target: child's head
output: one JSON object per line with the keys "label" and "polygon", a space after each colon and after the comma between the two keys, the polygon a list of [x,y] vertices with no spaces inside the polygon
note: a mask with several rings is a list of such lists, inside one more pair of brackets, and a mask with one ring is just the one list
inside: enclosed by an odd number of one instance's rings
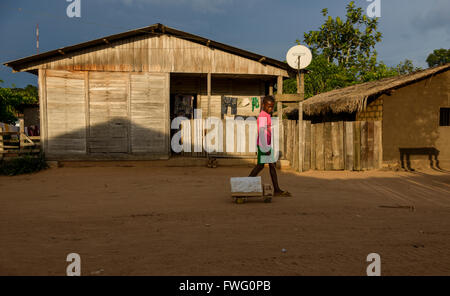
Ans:
{"label": "child's head", "polygon": [[274,107],[275,100],[273,96],[269,95],[267,97],[266,95],[263,99],[262,109],[266,112],[270,114],[272,114]]}

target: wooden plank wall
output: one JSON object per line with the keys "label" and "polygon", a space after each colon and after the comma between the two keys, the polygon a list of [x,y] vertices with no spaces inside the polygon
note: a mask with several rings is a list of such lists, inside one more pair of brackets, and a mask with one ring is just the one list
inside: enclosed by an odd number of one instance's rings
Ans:
{"label": "wooden plank wall", "polygon": [[354,139],[353,134],[354,124],[351,122],[344,122],[345,126],[344,136],[345,150],[345,161],[344,159],[345,165],[345,170],[353,170],[354,166],[354,158],[353,147]]}
{"label": "wooden plank wall", "polygon": [[[217,146],[222,150],[221,152],[217,151],[210,153],[210,156],[217,157],[242,158],[251,158],[256,157],[256,140],[257,134],[256,121],[252,122],[244,121],[235,124],[234,126],[228,122],[228,128],[226,118],[220,121],[222,122],[221,130],[217,129],[215,139],[222,138],[222,144]],[[213,122],[211,129],[202,130],[202,124],[206,124],[200,118],[195,120],[189,120],[189,125],[187,122],[183,122],[182,127],[184,123],[187,129],[182,129],[182,143],[188,145],[187,143],[190,143],[191,147],[190,151],[184,151],[179,154],[183,156],[204,157],[206,154],[203,144],[206,134],[215,129]],[[227,139],[229,130],[233,132],[233,135]],[[238,136],[239,131],[246,136]],[[198,150],[202,150],[199,152],[194,150],[196,145]],[[212,144],[216,144],[214,140]],[[187,126],[191,126],[188,129]]]}
{"label": "wooden plank wall", "polygon": [[353,144],[354,166],[354,170],[359,171],[361,170],[361,122],[357,121],[355,123],[354,121],[353,136],[354,141]]}
{"label": "wooden plank wall", "polygon": [[316,151],[315,155],[316,159],[316,170],[324,170],[325,168],[324,147],[324,128],[325,124],[324,123],[314,124],[316,133],[315,136],[315,147],[312,148]]}
{"label": "wooden plank wall", "polygon": [[324,125],[324,131],[323,135],[324,143],[324,169],[328,171],[329,170],[333,170],[333,156],[332,137],[332,133],[331,126],[332,128],[331,122],[325,122]]}
{"label": "wooden plank wall", "polygon": [[303,171],[307,171],[311,169],[311,122],[309,121],[303,121],[304,126],[303,127],[304,150],[303,156],[304,155],[303,167]]}
{"label": "wooden plank wall", "polygon": [[293,138],[294,142],[293,142],[292,161],[292,166],[294,169],[294,170],[298,171],[299,167],[299,155],[298,151],[299,141],[299,134],[298,121],[293,121],[292,130],[293,134]]}
{"label": "wooden plank wall", "polygon": [[374,167],[377,168],[381,168],[382,166],[383,159],[382,138],[382,121],[375,121],[374,124]]}
{"label": "wooden plank wall", "polygon": [[213,49],[205,45],[168,35],[155,36],[149,35],[142,37],[132,37],[128,39],[81,50],[76,53],[66,54],[50,59],[45,63],[39,62],[30,63],[23,71],[34,69],[48,69],[78,71],[109,71],[166,73],[170,72],[187,73],[214,73],[247,74],[282,76],[288,77],[287,71],[279,68],[217,49]]}
{"label": "wooden plank wall", "polygon": [[46,148],[49,153],[58,154],[62,153],[71,154],[86,154],[86,119],[85,111],[86,107],[85,100],[85,83],[84,74],[80,72],[56,71],[49,70],[46,74],[46,109],[47,107],[46,122],[47,130],[45,134],[47,139]]}
{"label": "wooden plank wall", "polygon": [[361,134],[360,141],[360,151],[361,158],[360,160],[361,164],[361,168],[359,169],[363,170],[368,168],[368,122],[362,121],[361,120],[360,130]]}
{"label": "wooden plank wall", "polygon": [[41,72],[44,78],[40,80],[42,84],[41,99],[44,124],[43,134],[45,145],[45,152],[54,155],[66,155],[122,153],[161,155],[168,155],[169,149],[169,73],[137,73],[115,72],[97,72],[46,70]]}
{"label": "wooden plank wall", "polygon": [[316,151],[315,147],[316,139],[316,125],[312,124],[310,124],[311,128],[311,138],[310,142],[311,148],[310,147],[311,152],[310,167],[311,170],[316,170]]}
{"label": "wooden plank wall", "polygon": [[[304,121],[304,140],[305,138],[303,171],[311,170],[368,170],[381,168],[382,162],[382,137],[381,122],[362,122],[358,121],[354,122],[331,122],[312,124],[308,121]],[[298,123],[294,120],[285,120],[285,139],[286,159],[290,161],[291,166],[294,170],[298,170],[298,153],[296,153],[298,145]]]}
{"label": "wooden plank wall", "polygon": [[169,106],[165,99],[168,95],[168,91],[166,84],[167,75],[158,73],[146,73],[140,74],[130,73],[131,87],[131,117],[132,121],[131,130],[131,149],[133,153],[161,153],[168,150],[167,133],[168,110]]}
{"label": "wooden plank wall", "polygon": [[[381,167],[382,152],[381,133],[381,122],[332,122],[313,124],[309,121],[304,121],[304,138],[305,142],[304,147],[303,171],[314,170],[367,170],[376,169]],[[290,163],[292,168],[298,171],[300,163],[298,149],[299,144],[298,125],[298,121],[292,120],[283,120],[284,130],[285,144],[284,148],[286,152],[285,157]],[[223,138],[223,152],[215,152],[210,155],[220,157],[255,157],[256,153],[250,151],[249,140],[252,136],[249,133],[250,127],[246,127],[245,138],[244,152],[237,152],[238,146],[237,128],[235,128],[233,139],[235,152],[227,152],[227,134],[226,121],[222,120],[222,133],[218,134]],[[200,133],[193,134],[192,120],[190,129],[186,130],[188,134],[182,134],[185,140],[198,138],[197,141],[201,143],[204,135]],[[201,156],[202,154],[194,153],[193,147],[190,152],[182,154],[189,156]],[[256,127],[251,127],[255,129],[251,132],[256,136]],[[192,148],[194,144],[191,142]]]}
{"label": "wooden plank wall", "polygon": [[90,153],[125,153],[129,152],[129,115],[128,104],[129,100],[128,87],[128,73],[120,72],[91,72],[89,75],[89,119],[90,117],[89,127],[88,148]]}

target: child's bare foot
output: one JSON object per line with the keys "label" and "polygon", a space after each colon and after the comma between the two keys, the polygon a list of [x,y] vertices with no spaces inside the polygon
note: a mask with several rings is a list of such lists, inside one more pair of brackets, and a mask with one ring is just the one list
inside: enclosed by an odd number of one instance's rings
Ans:
{"label": "child's bare foot", "polygon": [[290,192],[281,190],[280,191],[276,191],[274,192],[274,196],[290,197],[291,196]]}

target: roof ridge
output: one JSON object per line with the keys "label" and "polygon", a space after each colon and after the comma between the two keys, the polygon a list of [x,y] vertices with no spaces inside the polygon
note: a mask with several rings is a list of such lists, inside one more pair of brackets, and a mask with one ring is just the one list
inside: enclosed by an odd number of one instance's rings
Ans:
{"label": "roof ridge", "polygon": [[149,26],[102,37],[88,41],[83,42],[76,44],[63,47],[37,54],[10,61],[3,63],[6,66],[13,68],[13,70],[20,69],[20,65],[31,62],[36,62],[42,60],[46,60],[62,54],[76,52],[86,48],[92,47],[103,44],[106,42],[112,42],[121,40],[144,34],[154,34],[155,36],[166,34],[215,48],[250,59],[263,62],[264,63],[290,72],[294,71],[287,64],[287,63],[252,52],[203,37],[172,28],[160,23],[156,23]]}

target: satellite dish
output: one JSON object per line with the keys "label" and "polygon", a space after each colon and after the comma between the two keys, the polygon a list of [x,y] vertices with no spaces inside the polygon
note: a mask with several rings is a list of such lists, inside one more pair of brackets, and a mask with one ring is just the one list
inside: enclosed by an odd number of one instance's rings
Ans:
{"label": "satellite dish", "polygon": [[286,59],[289,66],[297,70],[300,70],[305,68],[311,63],[312,59],[312,54],[310,50],[305,46],[301,45],[296,45],[289,49],[288,53],[287,51]]}

